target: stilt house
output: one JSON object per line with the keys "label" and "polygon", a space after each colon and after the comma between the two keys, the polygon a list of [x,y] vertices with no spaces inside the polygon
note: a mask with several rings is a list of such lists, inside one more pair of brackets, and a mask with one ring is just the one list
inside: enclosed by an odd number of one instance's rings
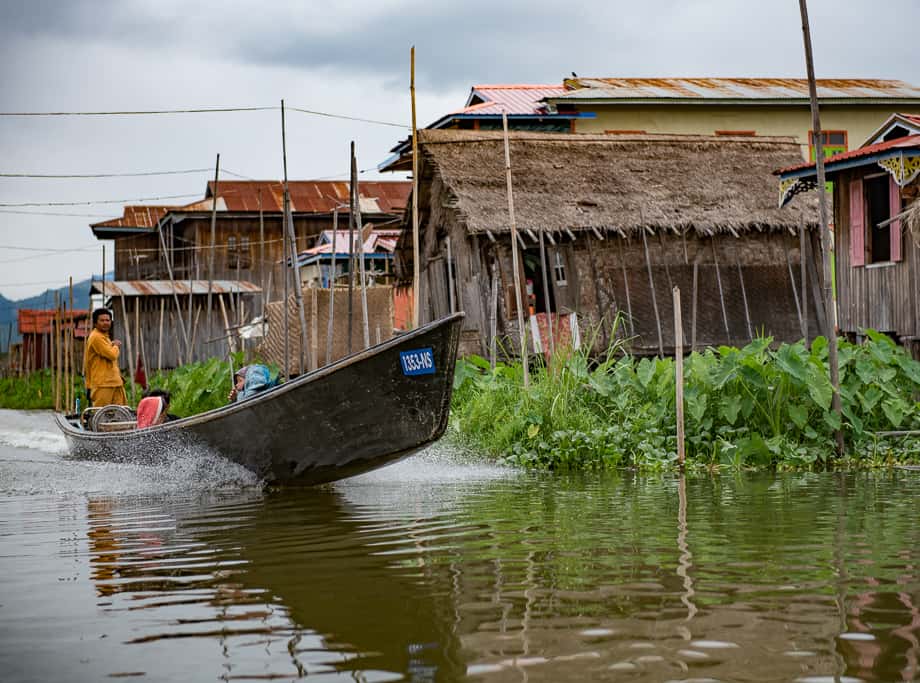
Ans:
{"label": "stilt house", "polygon": [[[801,161],[799,145],[790,138],[679,136],[599,136],[517,132],[511,134],[510,151],[515,216],[521,249],[520,276],[526,318],[547,312],[577,315],[582,325],[598,331],[596,344],[607,345],[614,333],[629,338],[632,351],[642,354],[672,354],[675,340],[672,286],[681,289],[684,340],[687,346],[741,345],[762,334],[781,342],[816,336],[825,327],[819,277],[815,202],[803,202],[792,210],[777,208],[774,172],[777,163]],[[503,136],[500,132],[419,130],[420,316],[423,322],[448,313],[452,304],[467,313],[461,351],[484,354],[490,343],[492,317],[498,334],[512,345],[517,337],[516,312]],[[398,250],[400,272],[412,272],[409,229]],[[625,323],[614,332],[612,321],[619,315]],[[542,235],[546,254],[541,258],[539,244]]]}
{"label": "stilt house", "polygon": [[[853,339],[860,339],[868,327],[888,334],[920,357],[920,207],[920,117],[898,113],[892,116],[860,148],[828,158],[825,162],[827,180],[833,183],[838,320],[839,329]],[[781,202],[785,204],[797,194],[817,187],[815,164],[799,164],[780,171]],[[787,206],[794,209],[802,197]]]}

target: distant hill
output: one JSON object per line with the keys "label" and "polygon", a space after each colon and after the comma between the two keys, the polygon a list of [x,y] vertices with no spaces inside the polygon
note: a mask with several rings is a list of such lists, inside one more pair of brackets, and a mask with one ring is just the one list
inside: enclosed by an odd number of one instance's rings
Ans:
{"label": "distant hill", "polygon": [[[17,330],[17,310],[22,309],[48,309],[53,308],[56,291],[64,302],[69,298],[69,286],[64,286],[56,289],[49,289],[37,295],[19,300],[10,300],[0,294],[0,353],[6,354],[7,350],[7,341],[11,322],[12,324],[12,344],[18,343],[21,339]],[[73,284],[74,296],[74,308],[81,309],[89,308],[89,290],[91,278]],[[113,271],[105,274],[105,280],[113,280]]]}

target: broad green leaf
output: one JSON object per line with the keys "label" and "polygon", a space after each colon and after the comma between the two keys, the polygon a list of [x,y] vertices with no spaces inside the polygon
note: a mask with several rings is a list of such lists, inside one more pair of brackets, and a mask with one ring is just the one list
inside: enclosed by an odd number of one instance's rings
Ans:
{"label": "broad green leaf", "polygon": [[831,405],[833,396],[833,388],[828,377],[824,372],[819,370],[813,365],[808,365],[808,392],[812,399],[825,411],[829,409]]}
{"label": "broad green leaf", "polygon": [[841,427],[841,418],[839,414],[833,411],[827,410],[823,416],[824,421],[831,429],[835,430],[839,430]]}
{"label": "broad green leaf", "polygon": [[639,362],[636,368],[636,373],[641,385],[646,389],[654,376],[656,368],[654,361],[647,358],[643,358]]}
{"label": "broad green leaf", "polygon": [[732,399],[730,400],[723,400],[720,405],[720,411],[722,415],[728,423],[728,424],[733,426],[737,419],[739,412],[741,409],[741,402],[737,400]]}
{"label": "broad green leaf", "polygon": [[787,408],[789,416],[795,425],[800,429],[804,428],[807,423],[808,417],[808,410],[804,406],[789,404]]}
{"label": "broad green leaf", "polygon": [[900,399],[888,399],[882,403],[882,409],[890,423],[895,428],[900,427],[903,421],[906,412],[910,409],[908,404],[904,401]]}

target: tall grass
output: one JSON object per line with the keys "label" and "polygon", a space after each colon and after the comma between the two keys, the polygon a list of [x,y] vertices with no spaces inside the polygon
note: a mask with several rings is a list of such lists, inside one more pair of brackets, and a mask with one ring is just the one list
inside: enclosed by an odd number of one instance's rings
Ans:
{"label": "tall grass", "polygon": [[[891,443],[878,439],[878,431],[920,430],[920,365],[885,336],[869,330],[864,345],[840,344],[842,420],[831,409],[832,390],[828,377],[826,339],[818,337],[808,349],[802,342],[771,348],[772,338],[758,339],[743,348],[720,347],[689,355],[684,366],[686,437],[689,462],[697,465],[743,467],[804,467],[920,460],[920,441]],[[617,341],[599,360],[591,361],[588,344],[580,350],[564,349],[548,365],[541,363],[534,369],[530,390],[523,389],[521,364],[498,364],[493,372],[484,358],[472,357],[458,362],[451,424],[453,437],[518,465],[551,469],[584,469],[632,466],[647,470],[663,469],[676,464],[675,371],[673,359],[637,359],[626,355]],[[846,435],[847,453],[842,463],[834,460],[834,430],[840,427]]]}

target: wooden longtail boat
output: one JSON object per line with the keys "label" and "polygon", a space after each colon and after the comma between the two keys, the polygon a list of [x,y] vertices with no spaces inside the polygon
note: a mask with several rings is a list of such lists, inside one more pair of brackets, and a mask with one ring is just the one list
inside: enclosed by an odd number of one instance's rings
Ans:
{"label": "wooden longtail boat", "polygon": [[115,432],[97,432],[84,429],[78,417],[57,415],[57,422],[66,437],[71,458],[156,464],[165,454],[179,452],[211,452],[250,469],[269,483],[308,485],[324,483],[363,473],[407,457],[440,438],[447,427],[457,351],[463,314],[457,313],[349,356],[249,398],[215,410],[144,429]]}

